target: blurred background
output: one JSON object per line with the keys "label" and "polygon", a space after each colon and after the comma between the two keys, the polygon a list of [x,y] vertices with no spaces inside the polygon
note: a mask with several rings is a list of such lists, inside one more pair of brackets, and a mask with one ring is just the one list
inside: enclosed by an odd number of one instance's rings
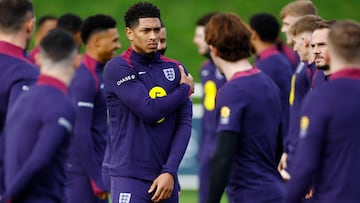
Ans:
{"label": "blurred background", "polygon": [[[167,28],[167,33],[168,47],[166,56],[180,60],[189,70],[197,82],[199,82],[199,69],[204,58],[197,53],[197,48],[192,42],[196,20],[205,13],[213,11],[230,12],[236,13],[246,22],[248,22],[249,17],[255,13],[264,12],[272,14],[280,20],[279,13],[282,7],[291,1],[281,0],[148,0],[160,8],[161,12],[161,17]],[[123,20],[123,15],[130,6],[138,1],[132,0],[39,0],[33,0],[35,7],[36,16],[39,18],[43,15],[52,14],[58,17],[65,13],[75,13],[82,17],[83,19],[90,15],[101,13],[110,15],[117,20],[120,36],[120,40],[123,46],[119,51],[119,54],[128,47],[129,43],[124,33],[125,27]],[[360,20],[360,0],[313,0],[314,4],[317,6],[319,15],[325,19],[349,19]]]}
{"label": "blurred background", "polygon": [[[280,22],[279,13],[283,6],[290,2],[285,0],[148,0],[159,7],[161,11],[161,17],[167,28],[167,49],[166,56],[176,59],[182,62],[193,76],[195,81],[199,83],[199,69],[205,57],[199,55],[196,47],[192,41],[196,22],[198,18],[206,13],[214,11],[227,12],[233,12],[238,14],[246,23],[252,14],[265,12],[274,15]],[[138,1],[132,0],[33,0],[36,17],[39,18],[44,15],[51,14],[58,17],[66,13],[73,13],[78,15],[84,19],[90,15],[98,14],[100,13],[110,15],[117,20],[122,48],[117,52],[120,53],[128,48],[129,43],[124,33],[125,27],[123,20],[123,15],[130,6]],[[197,108],[194,108],[194,114],[192,138],[185,156],[179,171],[182,188],[180,199],[180,203],[193,203],[197,202],[197,159],[196,161],[199,129],[201,114],[197,112]],[[312,0],[317,7],[319,16],[327,20],[334,19],[352,19],[360,22],[360,0]],[[201,94],[200,85],[195,91],[197,98],[194,98],[195,107],[200,107],[199,103]],[[227,202],[226,198],[223,198],[222,203]]]}

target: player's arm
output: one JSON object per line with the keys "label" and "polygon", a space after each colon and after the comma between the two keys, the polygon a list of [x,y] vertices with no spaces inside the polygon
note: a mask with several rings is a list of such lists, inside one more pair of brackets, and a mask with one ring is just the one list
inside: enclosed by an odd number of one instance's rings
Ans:
{"label": "player's arm", "polygon": [[[8,186],[4,195],[3,196],[2,201],[7,201],[22,192],[30,181],[37,181],[33,180],[35,176],[34,175],[43,169],[47,165],[50,163],[59,147],[63,143],[65,135],[70,136],[70,129],[68,129],[64,126],[60,124],[64,122],[57,119],[53,119],[47,121],[42,127],[39,132],[36,144],[35,144],[31,153],[15,177],[13,177],[13,181]],[[66,122],[70,123],[68,120]]]}
{"label": "player's arm", "polygon": [[118,57],[108,63],[105,69],[104,78],[106,88],[118,96],[118,97],[129,109],[146,122],[153,123],[175,111],[181,104],[188,100],[191,89],[189,85],[184,83],[179,85],[179,87],[173,92],[163,97],[159,97],[155,99],[150,98],[148,91],[143,84],[138,78],[138,76],[126,61]]}
{"label": "player's arm", "polygon": [[326,118],[327,111],[325,109],[324,100],[322,99],[323,95],[316,94],[310,94],[304,101],[302,115],[300,122],[300,138],[294,159],[294,165],[291,177],[288,183],[288,191],[286,195],[285,202],[292,203],[302,202],[304,197],[311,185],[319,168],[319,163],[321,162],[321,158],[325,136]]}
{"label": "player's arm", "polygon": [[187,102],[182,105],[177,112],[177,117],[176,130],[172,142],[169,155],[167,161],[163,167],[160,176],[156,179],[154,181],[149,191],[150,193],[155,192],[152,198],[153,202],[157,202],[170,197],[174,189],[174,182],[177,178],[177,172],[181,161],[183,157],[190,139],[192,124],[192,103],[189,99]]}
{"label": "player's arm", "polygon": [[[35,83],[39,74],[38,70],[29,70],[27,71],[23,73],[22,72],[23,76],[20,76],[18,77],[22,79],[19,79],[13,83],[9,92],[9,101],[8,103],[10,107],[14,102],[21,92],[26,91],[30,88],[31,85]],[[29,67],[17,67],[21,69],[26,68],[30,69],[34,69],[36,68],[29,65]],[[14,73],[17,74],[21,74],[19,73]]]}
{"label": "player's arm", "polygon": [[96,92],[96,87],[95,80],[91,81],[85,81],[80,79],[81,75],[77,75],[73,82],[71,86],[71,96],[74,104],[76,108],[76,119],[74,133],[74,137],[72,145],[75,145],[80,157],[80,161],[90,179],[92,189],[95,195],[105,192],[105,186],[102,181],[101,170],[101,164],[97,163],[94,148],[94,144],[91,135],[91,128],[93,116],[94,103],[94,99]]}
{"label": "player's arm", "polygon": [[231,131],[220,131],[217,136],[218,136],[216,149],[211,161],[210,170],[210,182],[207,203],[219,203],[221,199],[223,193],[230,177],[231,171],[231,167],[238,147],[239,137],[240,137],[239,133]]}

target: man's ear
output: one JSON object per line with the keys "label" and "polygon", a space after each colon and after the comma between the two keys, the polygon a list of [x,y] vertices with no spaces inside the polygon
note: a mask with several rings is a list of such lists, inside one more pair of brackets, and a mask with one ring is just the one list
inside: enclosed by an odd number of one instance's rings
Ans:
{"label": "man's ear", "polygon": [[25,27],[26,25],[26,31],[27,33],[31,33],[32,34],[35,28],[35,17],[30,18],[28,21],[27,20]]}
{"label": "man's ear", "polygon": [[131,41],[135,40],[134,39],[134,33],[132,29],[128,27],[126,27],[126,30],[125,30],[127,38]]}
{"label": "man's ear", "polygon": [[81,54],[77,54],[74,58],[73,65],[76,69],[77,68],[80,66],[82,58],[82,55]]}
{"label": "man's ear", "polygon": [[34,56],[35,62],[35,63],[40,69],[42,65],[42,63],[41,54],[39,53],[38,53]]}
{"label": "man's ear", "polygon": [[219,50],[215,47],[211,45],[209,45],[210,52],[215,56],[219,56],[218,51]]}
{"label": "man's ear", "polygon": [[309,47],[311,42],[310,43],[310,39],[304,36],[302,36],[303,44],[304,42],[305,47]]}
{"label": "man's ear", "polygon": [[251,40],[256,40],[260,39],[259,35],[258,34],[255,30],[251,30]]}

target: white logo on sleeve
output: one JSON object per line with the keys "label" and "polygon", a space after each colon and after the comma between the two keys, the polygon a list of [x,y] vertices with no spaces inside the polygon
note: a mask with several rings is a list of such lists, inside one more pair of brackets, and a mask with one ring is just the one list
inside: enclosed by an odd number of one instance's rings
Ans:
{"label": "white logo on sleeve", "polygon": [[163,72],[166,78],[170,81],[174,81],[175,77],[175,72],[174,68],[166,68],[168,69],[163,69]]}
{"label": "white logo on sleeve", "polygon": [[135,75],[131,75],[127,76],[117,81],[116,84],[119,86],[125,82],[135,79]]}
{"label": "white logo on sleeve", "polygon": [[120,193],[119,198],[119,203],[130,203],[131,195],[131,193]]}
{"label": "white logo on sleeve", "polygon": [[66,119],[67,118],[61,117],[58,119],[58,123],[61,127],[62,126],[66,128],[68,132],[71,132],[73,127],[72,128],[72,124]]}
{"label": "white logo on sleeve", "polygon": [[78,101],[80,102],[77,103],[78,107],[84,107],[93,108],[94,106],[94,104],[89,102]]}
{"label": "white logo on sleeve", "polygon": [[27,91],[31,88],[27,85],[23,85],[22,88],[23,91]]}

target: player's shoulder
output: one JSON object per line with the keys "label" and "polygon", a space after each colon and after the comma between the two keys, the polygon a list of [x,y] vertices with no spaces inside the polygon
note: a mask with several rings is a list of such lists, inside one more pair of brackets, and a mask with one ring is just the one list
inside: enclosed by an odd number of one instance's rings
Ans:
{"label": "player's shoulder", "polygon": [[19,62],[18,63],[14,63],[12,67],[15,72],[17,73],[14,75],[21,75],[22,77],[35,78],[33,77],[37,78],[37,77],[40,73],[39,67],[38,69],[35,65],[28,63],[29,62],[19,60]]}
{"label": "player's shoulder", "polygon": [[132,71],[133,71],[133,66],[132,61],[120,55],[113,58],[109,61],[106,64],[104,70],[105,75],[112,74],[118,74],[125,71],[125,72]]}
{"label": "player's shoulder", "polygon": [[175,59],[163,56],[164,55],[160,55],[160,60],[163,62],[168,63],[172,63],[176,65],[181,65],[183,64],[179,61]]}

